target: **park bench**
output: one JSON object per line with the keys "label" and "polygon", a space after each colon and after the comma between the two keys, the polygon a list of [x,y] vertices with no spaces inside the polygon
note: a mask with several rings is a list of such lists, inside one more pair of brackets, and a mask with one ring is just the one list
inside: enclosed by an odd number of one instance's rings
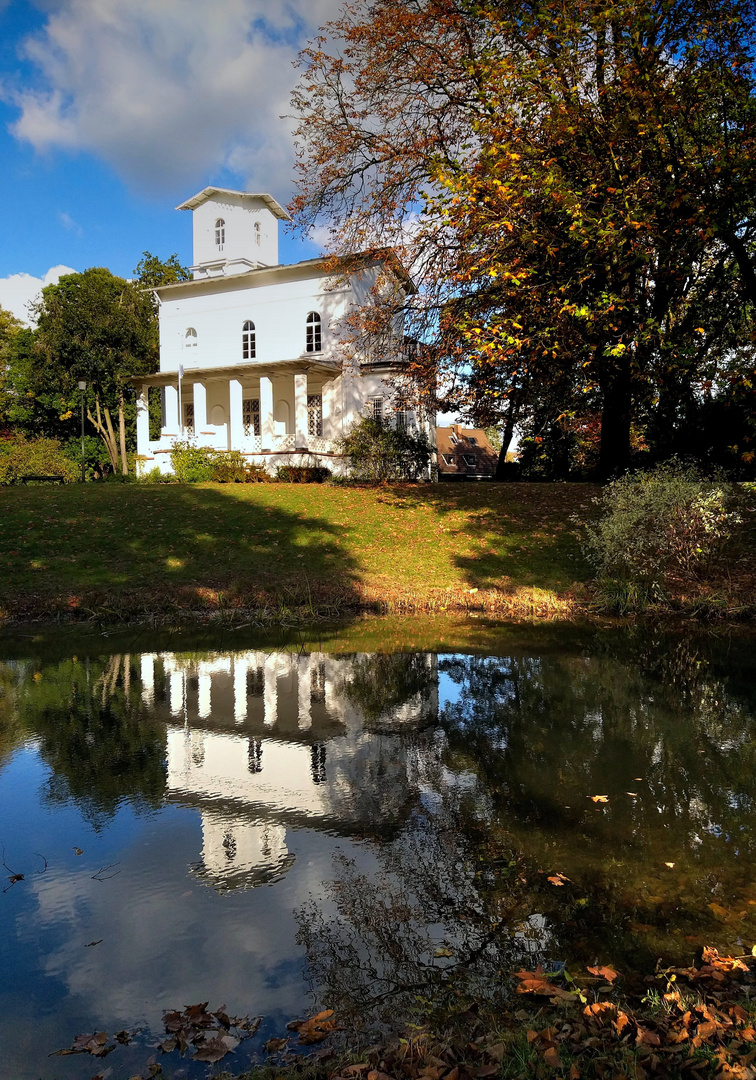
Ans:
{"label": "park bench", "polygon": [[19,481],[24,484],[31,482],[45,482],[63,484],[65,481],[63,475],[57,474],[52,475],[30,474],[19,476]]}

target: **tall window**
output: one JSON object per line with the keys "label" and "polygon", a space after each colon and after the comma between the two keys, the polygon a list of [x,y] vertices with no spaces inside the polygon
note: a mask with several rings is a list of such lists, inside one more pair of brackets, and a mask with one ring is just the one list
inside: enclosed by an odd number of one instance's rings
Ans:
{"label": "tall window", "polygon": [[317,312],[310,312],[307,317],[306,324],[306,351],[309,353],[321,351],[322,347],[321,318]]}
{"label": "tall window", "polygon": [[183,402],[184,418],[184,426],[187,431],[193,434],[194,432],[195,421],[194,414],[194,402]]}
{"label": "tall window", "polygon": [[223,250],[225,242],[225,223],[224,219],[220,218],[215,221],[215,242],[219,252]]}
{"label": "tall window", "polygon": [[383,417],[383,396],[378,396],[369,398],[369,415],[374,419],[381,420]]}
{"label": "tall window", "polygon": [[195,328],[191,327],[185,331],[185,347],[197,347],[197,332]]}
{"label": "tall window", "polygon": [[247,436],[252,435],[259,436],[261,433],[260,416],[260,403],[259,399],[243,399],[243,422],[244,432]]}
{"label": "tall window", "polygon": [[308,434],[312,436],[322,436],[322,395],[319,394],[315,395],[308,395],[307,400],[308,424]]}
{"label": "tall window", "polygon": [[259,222],[254,222],[254,228],[255,242],[257,246],[260,246],[261,240],[261,227]]}
{"label": "tall window", "polygon": [[243,357],[244,360],[254,359],[256,355],[255,324],[250,320],[246,320],[243,325],[242,345]]}

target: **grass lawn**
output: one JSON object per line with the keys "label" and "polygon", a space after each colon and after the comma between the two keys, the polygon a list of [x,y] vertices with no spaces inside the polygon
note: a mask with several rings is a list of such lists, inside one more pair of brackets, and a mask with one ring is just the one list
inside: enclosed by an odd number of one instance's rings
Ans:
{"label": "grass lawn", "polygon": [[179,607],[187,609],[307,602],[348,607],[377,606],[387,610],[432,610],[468,604],[505,612],[568,613],[575,586],[591,575],[580,553],[573,513],[589,513],[595,486],[551,484],[394,485],[382,488],[315,485],[87,485],[0,488],[0,564],[4,569],[0,591],[0,615],[7,617],[47,613],[100,611],[117,615],[137,615]]}

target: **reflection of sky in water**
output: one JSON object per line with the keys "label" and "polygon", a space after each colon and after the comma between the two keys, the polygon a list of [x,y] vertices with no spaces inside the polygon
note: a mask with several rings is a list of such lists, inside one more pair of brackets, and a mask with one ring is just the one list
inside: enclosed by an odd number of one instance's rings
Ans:
{"label": "reflection of sky in water", "polygon": [[[754,789],[752,703],[728,694],[722,679],[700,680],[701,662],[693,655],[685,695],[655,672],[641,676],[636,663],[578,654],[497,658],[452,654],[329,654],[293,652],[149,653],[53,663],[0,664],[0,752],[10,745],[3,735],[3,716],[17,720],[16,744],[0,766],[0,839],[9,868],[26,876],[0,897],[0,1054],[3,1074],[18,1080],[89,1080],[100,1064],[88,1057],[47,1058],[83,1031],[147,1028],[141,1043],[117,1050],[104,1063],[125,1076],[142,1068],[161,1029],[161,1011],[202,1001],[266,1020],[251,1049],[322,999],[310,999],[307,960],[297,916],[311,902],[321,946],[338,921],[336,905],[323,886],[334,877],[334,855],[352,860],[355,897],[369,908],[381,896],[380,872],[400,891],[424,864],[413,919],[424,909],[423,891],[437,871],[449,894],[419,935],[424,948],[465,939],[470,924],[457,922],[456,898],[476,895],[452,822],[504,823],[520,847],[531,845],[536,865],[590,881],[606,854],[660,863],[696,858],[719,869],[738,856],[728,838],[736,835],[745,861],[751,862]],[[501,941],[514,954],[557,960],[567,950],[547,892],[518,913]],[[652,877],[632,885],[637,903],[665,887]],[[599,815],[587,797],[599,789],[612,797]],[[607,889],[616,901],[622,881]]]}

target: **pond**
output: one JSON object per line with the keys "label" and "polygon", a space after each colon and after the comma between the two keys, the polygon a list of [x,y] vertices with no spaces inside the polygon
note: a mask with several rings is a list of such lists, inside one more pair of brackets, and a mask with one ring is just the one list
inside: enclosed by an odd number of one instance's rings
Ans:
{"label": "pond", "polygon": [[[202,1003],[237,1017],[264,1017],[256,1034],[241,1041],[223,1065],[240,1070],[272,1036],[287,1036],[286,1022],[330,1006],[343,1023],[388,1022],[412,1015],[419,1003],[506,997],[514,969],[604,963],[641,972],[691,957],[698,944],[748,952],[756,939],[756,656],[751,638],[677,636],[656,631],[445,623],[377,621],[294,636],[218,633],[215,638],[62,632],[0,639],[0,841],[3,865],[0,898],[0,1052],[4,1074],[18,1080],[84,1079],[111,1068],[113,1080],[134,1075],[155,1054],[174,1075],[205,1076],[209,1065],[155,1049],[166,1036],[164,1012]],[[49,1055],[97,1031],[116,1049],[106,1058]]]}

